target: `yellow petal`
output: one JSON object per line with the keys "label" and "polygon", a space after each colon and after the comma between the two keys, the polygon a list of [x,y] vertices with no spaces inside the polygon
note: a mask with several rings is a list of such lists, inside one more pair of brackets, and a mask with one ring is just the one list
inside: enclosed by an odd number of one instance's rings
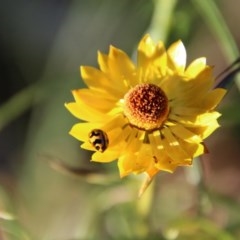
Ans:
{"label": "yellow petal", "polygon": [[122,97],[124,93],[124,89],[118,86],[122,86],[121,84],[113,79],[109,79],[107,75],[99,70],[93,67],[85,66],[81,66],[80,70],[81,72],[82,77],[84,81],[89,87],[90,88],[95,88],[106,93],[107,91],[107,94],[120,98]]}
{"label": "yellow petal", "polygon": [[122,134],[122,135],[124,138],[125,141],[126,139],[126,142],[131,133],[132,129],[129,125],[126,125],[126,127],[124,127]]}
{"label": "yellow petal", "polygon": [[187,127],[196,127],[207,126],[211,123],[210,122],[215,124],[215,119],[222,115],[221,114],[217,112],[213,111],[214,112],[207,112],[202,114],[190,116],[185,115],[177,116],[179,115],[170,114],[169,119],[169,120],[178,122]]}
{"label": "yellow petal", "polygon": [[152,40],[149,34],[146,34],[141,40],[138,46],[138,59],[141,63],[141,60],[145,60],[146,57],[151,58],[152,56],[155,52],[156,48],[155,44]]}
{"label": "yellow petal", "polygon": [[174,43],[168,48],[167,53],[169,57],[170,65],[169,65],[172,69],[177,71],[181,73],[185,70],[186,62],[186,51],[184,46],[182,42],[180,40]]}
{"label": "yellow petal", "polygon": [[120,177],[122,178],[132,173],[133,169],[133,162],[135,158],[133,154],[125,154],[127,155],[120,156],[118,160],[118,166]]}
{"label": "yellow petal", "polygon": [[122,129],[120,127],[116,127],[110,131],[108,131],[103,127],[102,129],[107,133],[109,140],[109,145],[107,150],[109,149],[111,151],[121,152],[125,149],[126,145],[122,138]]}
{"label": "yellow petal", "polygon": [[205,69],[198,74],[196,78],[192,79],[191,80],[187,86],[187,87],[184,92],[185,94],[185,96],[189,96],[189,100],[191,100],[191,105],[193,105],[197,103],[197,102],[201,102],[202,100],[211,89],[212,89],[214,81],[212,72],[212,68],[208,67],[205,68]]}
{"label": "yellow petal", "polygon": [[138,64],[138,76],[139,82],[149,82],[154,83],[158,81],[158,85],[159,83],[159,79],[166,74],[166,70],[167,60],[166,53],[164,45],[161,41],[156,44],[153,42],[149,35],[145,35],[140,42],[138,46],[138,54],[137,58]]}
{"label": "yellow petal", "polygon": [[190,78],[194,78],[201,72],[205,69],[206,65],[206,58],[204,57],[196,59],[187,67],[185,74],[189,76]]}
{"label": "yellow petal", "polygon": [[98,111],[103,112],[107,112],[114,108],[116,103],[118,99],[113,97],[113,96],[107,94],[96,90],[82,89],[73,91],[74,96],[75,94],[79,98],[75,99],[77,102],[83,102],[89,106],[89,107],[94,108]]}
{"label": "yellow petal", "polygon": [[115,88],[120,89],[121,89],[123,94],[131,87],[137,84],[138,83],[138,79],[136,77],[136,73],[135,66],[131,60],[126,53],[119,49],[112,46],[110,46],[109,55],[105,55],[99,52],[98,55],[98,61],[101,69],[111,81]]}
{"label": "yellow petal", "polygon": [[166,128],[161,131],[164,137],[162,140],[162,144],[167,154],[172,160],[177,162],[181,162],[182,159],[186,159],[191,157],[183,150],[183,149],[180,145],[177,139],[172,135],[171,131],[167,128]]}
{"label": "yellow petal", "polygon": [[196,125],[210,125],[210,123],[221,116],[222,115],[218,112],[214,111],[212,112],[208,112],[197,116],[196,120],[195,124],[196,122]]}
{"label": "yellow petal", "polygon": [[171,159],[173,158],[168,157],[170,158],[160,159],[155,165],[155,167],[160,170],[171,173],[173,173],[179,165],[178,162],[175,162]]}
{"label": "yellow petal", "polygon": [[169,127],[172,133],[176,136],[184,140],[184,141],[196,143],[200,143],[202,140],[202,138],[194,133],[195,132],[192,132],[183,126],[179,124],[176,124],[176,125]]}
{"label": "yellow petal", "polygon": [[123,135],[123,129],[122,131],[123,126],[127,124],[125,119],[122,114],[120,114],[113,116],[108,122],[107,120],[103,126],[103,129],[107,132],[112,131],[112,130],[120,128],[122,132],[121,135]]}
{"label": "yellow petal", "polygon": [[138,174],[143,172],[147,169],[146,166],[148,163],[148,159],[149,158],[145,157],[143,162],[143,159],[140,157],[144,157],[140,154],[132,153],[127,153],[127,154],[120,157],[118,161],[118,165],[120,176],[120,177],[124,177],[132,173]]}
{"label": "yellow petal", "polygon": [[140,149],[142,142],[136,137],[138,132],[139,131],[135,128],[132,128],[130,134],[128,135],[127,142],[127,146],[125,150],[127,152],[132,152],[134,153]]}
{"label": "yellow petal", "polygon": [[196,116],[194,115],[195,116],[180,115],[180,116],[176,114],[176,115],[171,113],[169,116],[168,121],[172,122],[176,122],[188,127],[192,127],[196,126]]}
{"label": "yellow petal", "polygon": [[109,151],[109,150],[102,153],[103,152],[96,152],[92,155],[92,159],[90,160],[97,162],[101,162],[105,163],[107,162],[111,162],[119,158],[120,155],[119,152],[113,151]]}
{"label": "yellow petal", "polygon": [[65,103],[65,107],[77,118],[84,121],[90,121],[94,120],[96,121],[100,121],[104,119],[106,119],[106,114],[104,114],[100,112],[95,110],[96,109],[91,108],[86,104],[78,102],[79,103],[73,102],[69,103]]}
{"label": "yellow petal", "polygon": [[160,131],[154,131],[153,133],[148,135],[149,137],[150,142],[153,147],[155,147],[160,150],[163,150],[163,145],[161,139]]}
{"label": "yellow petal", "polygon": [[153,176],[154,172],[156,172],[156,169],[164,171],[171,172],[176,168],[175,164],[173,164],[171,159],[166,155],[166,152],[161,141],[160,131],[156,131],[151,134],[148,135],[149,139],[152,149],[153,157],[154,161],[154,165],[152,166],[146,171],[149,175],[149,176]]}
{"label": "yellow petal", "polygon": [[85,142],[79,146],[82,146],[80,147],[86,150],[93,151],[95,151],[95,149],[92,145],[92,144],[89,143],[91,142]]}
{"label": "yellow petal", "polygon": [[200,133],[202,134],[200,134],[203,139],[207,138],[210,134],[211,134],[218,128],[219,128],[220,125],[219,124],[217,121],[217,120],[214,119],[210,121],[209,120],[208,125],[205,129],[205,130]]}
{"label": "yellow petal", "polygon": [[203,146],[202,142],[196,143],[198,142],[188,142],[183,139],[179,139],[179,143],[184,150],[186,152],[187,152],[190,157],[190,159],[191,159],[198,156],[202,154],[204,154],[205,150],[204,145]]}
{"label": "yellow petal", "polygon": [[177,105],[175,102],[175,104],[171,109],[170,117],[171,115],[186,116],[194,116],[194,117],[198,115],[199,114],[203,113],[204,109],[199,108],[201,107],[196,108],[198,107],[190,107],[186,105],[188,104],[180,104],[179,101]]}
{"label": "yellow petal", "polygon": [[99,51],[98,52],[98,63],[101,71],[105,73],[108,72],[109,68],[108,63],[108,55],[104,54]]}
{"label": "yellow petal", "polygon": [[77,139],[84,142],[87,141],[88,141],[90,131],[97,128],[100,128],[101,125],[96,123],[92,123],[86,122],[88,123],[78,123],[74,125],[73,126],[69,133]]}
{"label": "yellow petal", "polygon": [[213,109],[217,106],[222,99],[226,93],[226,90],[221,88],[216,88],[218,89],[215,89],[209,93],[204,97],[202,105],[203,105],[204,109],[212,110]]}
{"label": "yellow petal", "polygon": [[139,44],[138,47],[138,66],[145,66],[144,62],[148,61],[148,59],[151,60],[161,57],[162,54],[165,53],[165,49],[164,45],[162,41],[159,41],[156,45],[151,38],[147,33],[142,39]]}
{"label": "yellow petal", "polygon": [[109,69],[108,73],[115,82],[117,82],[117,83],[120,88],[120,83],[122,88],[126,91],[131,87],[137,84],[138,83],[138,79],[136,77],[136,70],[134,65],[126,53],[112,46],[110,47],[108,63]]}
{"label": "yellow petal", "polygon": [[214,81],[212,73],[212,68],[208,67],[205,68],[205,69],[198,74],[196,78],[188,79],[185,82],[184,78],[175,78],[176,83],[172,85],[172,81],[169,83],[170,87],[169,86],[168,92],[172,99],[177,103],[193,107],[197,106],[201,106],[201,104],[204,98],[207,94],[212,89]]}
{"label": "yellow petal", "polygon": [[138,174],[148,170],[150,167],[154,165],[154,161],[149,144],[142,144],[139,148],[139,152],[134,153],[132,152],[127,152],[127,154],[119,158],[118,165],[120,173],[120,176],[123,177],[131,173],[133,173]]}
{"label": "yellow petal", "polygon": [[155,131],[151,134],[149,134],[149,137],[150,143],[152,147],[154,162],[154,166],[153,166],[148,170],[147,171],[150,176],[154,176],[150,174],[153,174],[157,170],[153,170],[156,169],[169,172],[171,173],[176,169],[177,165],[167,154],[167,152],[163,145],[161,137],[159,131]]}
{"label": "yellow petal", "polygon": [[207,137],[219,127],[219,124],[216,118],[209,118],[208,122],[207,120],[204,125],[200,125],[200,124],[198,125],[196,124],[188,127],[188,129],[189,129],[193,132],[198,135],[203,139],[207,138]]}

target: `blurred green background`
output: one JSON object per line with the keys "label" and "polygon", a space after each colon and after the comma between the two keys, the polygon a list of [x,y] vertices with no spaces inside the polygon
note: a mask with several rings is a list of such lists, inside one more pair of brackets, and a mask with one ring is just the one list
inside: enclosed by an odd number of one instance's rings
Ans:
{"label": "blurred green background", "polygon": [[195,161],[195,165],[191,168],[179,169],[173,174],[161,173],[140,200],[136,197],[143,176],[131,176],[124,179],[119,179],[116,162],[108,164],[89,163],[90,153],[79,148],[79,143],[67,133],[77,120],[64,108],[64,103],[72,101],[71,90],[83,87],[79,72],[79,65],[88,65],[97,66],[97,51],[107,52],[110,44],[122,49],[134,58],[135,51],[138,41],[148,31],[155,40],[164,40],[167,46],[181,38],[186,46],[189,62],[196,58],[206,56],[209,65],[215,65],[214,71],[216,75],[239,56],[238,47],[240,42],[239,23],[240,2],[233,0],[212,1],[206,0],[123,0],[119,1],[115,0],[47,0],[9,0],[1,3],[0,14],[1,86],[0,93],[0,240],[103,240],[107,239],[120,240],[155,240],[159,239],[172,240],[203,240],[229,240],[240,239],[240,161],[239,136],[240,130],[239,93],[240,81],[236,78],[227,95],[219,108],[223,115],[220,120],[222,126],[206,141],[210,153]]}

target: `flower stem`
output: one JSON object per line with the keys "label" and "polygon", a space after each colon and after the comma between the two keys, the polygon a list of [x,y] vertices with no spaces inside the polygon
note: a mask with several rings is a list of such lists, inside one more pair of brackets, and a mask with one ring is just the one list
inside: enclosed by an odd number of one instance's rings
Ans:
{"label": "flower stem", "polygon": [[219,9],[215,2],[216,1],[202,0],[194,0],[192,1],[196,6],[196,7],[200,14],[202,14],[203,18],[206,22],[211,31],[215,34],[217,38],[220,42],[221,46],[225,53],[227,57],[231,62],[236,59],[239,55],[239,53],[237,45]]}
{"label": "flower stem", "polygon": [[40,87],[38,83],[36,83],[29,86],[17,93],[13,96],[6,102],[0,106],[0,130],[4,128],[5,126],[18,117],[24,112],[28,109],[37,104],[43,100],[45,95],[43,90],[42,87]]}
{"label": "flower stem", "polygon": [[148,32],[152,37],[154,39],[161,39],[164,43],[167,39],[168,35],[170,29],[171,21],[173,14],[174,9],[177,2],[176,0],[167,0],[169,1],[161,0],[155,0],[154,2],[155,6],[154,9],[155,9],[153,14],[151,23],[149,27]]}

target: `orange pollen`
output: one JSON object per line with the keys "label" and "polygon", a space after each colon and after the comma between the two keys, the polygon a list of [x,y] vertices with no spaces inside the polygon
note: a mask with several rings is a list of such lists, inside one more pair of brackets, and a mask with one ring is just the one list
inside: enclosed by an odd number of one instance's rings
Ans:
{"label": "orange pollen", "polygon": [[155,129],[160,128],[167,117],[169,110],[168,104],[168,100],[163,90],[159,87],[153,84],[147,84],[139,84],[134,87],[127,92],[124,97],[124,113],[127,118],[131,124],[141,129],[147,130],[151,130]]}

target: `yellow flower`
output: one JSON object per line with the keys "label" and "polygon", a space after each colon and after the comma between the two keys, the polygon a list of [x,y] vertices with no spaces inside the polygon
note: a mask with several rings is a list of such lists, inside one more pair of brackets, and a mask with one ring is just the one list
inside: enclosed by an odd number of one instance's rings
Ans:
{"label": "yellow flower", "polygon": [[149,182],[158,171],[172,172],[179,166],[188,166],[192,164],[192,159],[206,152],[206,148],[203,142],[219,125],[217,119],[221,114],[214,110],[227,91],[221,88],[213,89],[214,79],[211,66],[206,65],[206,58],[197,58],[186,68],[186,52],[182,41],[175,42],[166,50],[162,42],[154,43],[149,35],[145,35],[139,43],[137,53],[137,64],[133,63],[126,53],[117,48],[110,46],[109,54],[98,53],[99,69],[87,66],[81,66],[81,75],[88,88],[80,89],[72,91],[75,101],[64,105],[74,116],[83,121],[76,124],[72,127],[70,134],[82,142],[81,148],[95,151],[92,156],[92,161],[101,162],[110,162],[118,159],[118,166],[121,177],[134,173],[147,173]]}

